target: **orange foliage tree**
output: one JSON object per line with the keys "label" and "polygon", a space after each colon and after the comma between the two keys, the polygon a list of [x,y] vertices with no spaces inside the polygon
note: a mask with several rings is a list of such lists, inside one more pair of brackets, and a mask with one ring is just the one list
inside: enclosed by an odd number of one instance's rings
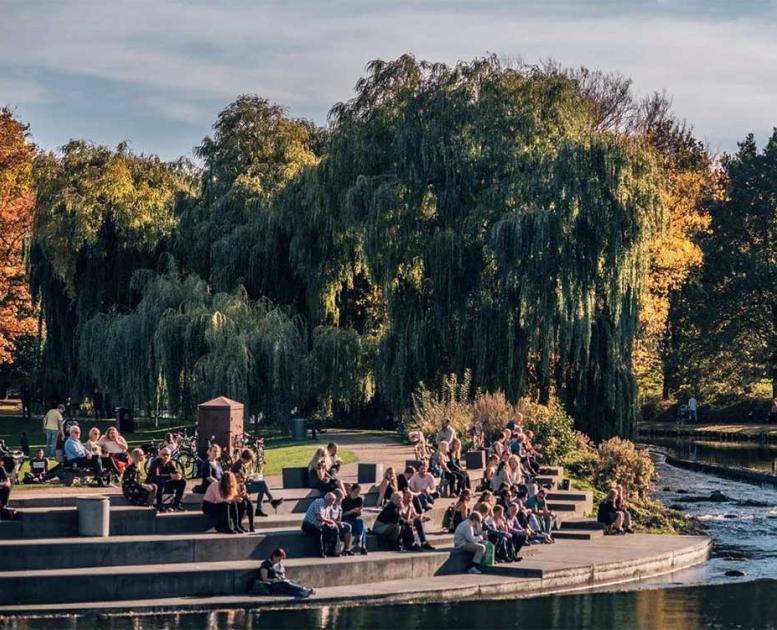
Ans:
{"label": "orange foliage tree", "polygon": [[8,109],[4,108],[0,112],[0,364],[13,362],[16,341],[20,336],[35,333],[36,323],[32,315],[32,305],[26,279],[25,251],[29,238],[33,217],[34,195],[32,185],[32,160],[35,147],[27,141],[27,126],[16,120]]}

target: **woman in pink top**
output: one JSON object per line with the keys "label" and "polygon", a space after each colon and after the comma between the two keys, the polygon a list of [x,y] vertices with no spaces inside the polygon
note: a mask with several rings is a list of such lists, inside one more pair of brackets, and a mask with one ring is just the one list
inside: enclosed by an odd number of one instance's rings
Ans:
{"label": "woman in pink top", "polygon": [[236,499],[237,495],[237,483],[235,475],[231,472],[225,472],[217,483],[210,483],[203,497],[202,508],[203,513],[215,519],[215,528],[217,532],[231,534],[239,533],[242,529],[239,524]]}

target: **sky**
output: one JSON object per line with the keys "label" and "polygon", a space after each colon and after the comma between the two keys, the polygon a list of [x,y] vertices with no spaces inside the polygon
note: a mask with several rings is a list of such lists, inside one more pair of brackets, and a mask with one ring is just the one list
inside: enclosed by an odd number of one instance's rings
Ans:
{"label": "sky", "polygon": [[0,0],[0,102],[29,124],[33,140],[44,149],[55,149],[74,137],[112,146],[125,139],[136,152],[156,153],[166,160],[188,155],[209,131],[219,111],[241,93],[255,93],[287,107],[290,114],[324,124],[331,105],[351,98],[354,85],[371,59],[393,59],[408,51],[420,59],[453,63],[489,54],[530,63],[553,59],[571,67],[582,65],[631,77],[638,94],[666,91],[678,116],[687,120],[713,152],[730,152],[751,131],[762,144],[777,124],[777,0],[286,0],[282,2],[257,0]]}

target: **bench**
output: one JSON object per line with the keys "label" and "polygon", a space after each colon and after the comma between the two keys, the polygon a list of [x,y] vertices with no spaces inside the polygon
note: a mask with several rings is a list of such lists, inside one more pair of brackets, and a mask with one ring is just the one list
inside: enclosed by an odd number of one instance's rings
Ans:
{"label": "bench", "polygon": [[60,463],[47,474],[57,476],[66,486],[72,486],[74,481],[78,479],[81,483],[95,479],[96,475],[93,469],[74,466],[64,463]]}

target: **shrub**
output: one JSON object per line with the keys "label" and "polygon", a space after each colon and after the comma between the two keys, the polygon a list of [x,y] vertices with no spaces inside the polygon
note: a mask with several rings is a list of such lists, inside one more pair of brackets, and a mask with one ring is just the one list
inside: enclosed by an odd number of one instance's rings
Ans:
{"label": "shrub", "polygon": [[573,435],[575,442],[575,447],[571,450],[563,460],[564,470],[574,478],[592,480],[599,465],[599,458],[598,453],[590,437],[583,433],[578,431],[573,431]]}
{"label": "shrub", "polygon": [[522,398],[516,407],[524,416],[523,427],[534,432],[533,443],[543,445],[543,463],[550,465],[563,463],[575,447],[576,441],[572,418],[559,407],[541,405]]}
{"label": "shrub", "polygon": [[[435,433],[442,427],[442,422],[445,417],[450,417],[452,425],[462,439],[466,438],[469,429],[472,425],[472,408],[470,404],[469,397],[471,386],[471,374],[468,369],[460,382],[455,372],[443,377],[439,393],[429,389],[422,382],[413,397],[413,405],[412,424],[426,434]],[[407,422],[404,429],[411,428]]]}
{"label": "shrub", "polygon": [[651,482],[654,472],[654,464],[648,455],[637,450],[633,442],[618,437],[614,437],[598,445],[597,453],[599,461],[594,478],[594,482],[597,488],[606,492],[613,482],[624,486],[628,496],[635,496],[641,498],[646,498],[652,486]]}
{"label": "shrub", "polygon": [[507,399],[504,393],[500,390],[494,393],[478,393],[472,407],[472,416],[473,422],[482,426],[487,441],[491,441],[495,439],[500,431],[504,429],[507,424],[513,417],[515,412],[515,408]]}

